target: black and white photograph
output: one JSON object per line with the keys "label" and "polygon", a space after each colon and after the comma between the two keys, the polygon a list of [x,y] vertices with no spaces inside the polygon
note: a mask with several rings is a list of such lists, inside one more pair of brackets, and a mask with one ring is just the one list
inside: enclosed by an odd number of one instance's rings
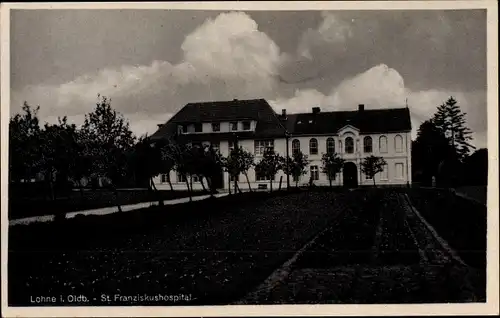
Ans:
{"label": "black and white photograph", "polygon": [[2,317],[26,309],[21,316],[47,316],[50,309],[67,309],[69,317],[108,307],[109,315],[140,315],[139,308],[185,310],[192,316],[203,315],[239,308],[239,314],[280,312],[281,304],[285,314],[314,313],[309,305],[335,306],[320,313],[327,316],[340,313],[343,306],[364,315],[376,314],[363,305],[386,305],[375,312],[391,314],[438,313],[442,305],[470,305],[473,313],[498,313],[498,109],[497,2],[481,1],[309,2],[223,2],[89,4],[2,4],[2,176]]}

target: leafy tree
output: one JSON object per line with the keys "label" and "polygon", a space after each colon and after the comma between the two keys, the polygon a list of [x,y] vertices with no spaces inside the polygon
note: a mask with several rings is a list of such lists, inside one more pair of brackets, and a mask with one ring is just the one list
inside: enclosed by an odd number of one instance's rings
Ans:
{"label": "leafy tree", "polygon": [[326,174],[327,174],[330,186],[331,188],[332,186],[332,182],[335,178],[336,175],[341,171],[344,164],[345,160],[341,158],[337,155],[338,154],[333,152],[331,153],[324,153],[322,156],[322,172]]}
{"label": "leafy tree", "polygon": [[231,151],[227,157],[224,161],[224,165],[227,171],[232,178],[234,178],[234,186],[235,190],[239,189],[238,184],[238,176],[242,174],[245,175],[248,185],[250,191],[252,191],[248,176],[248,171],[254,164],[254,158],[253,154],[247,151],[240,146],[231,150]]}
{"label": "leafy tree", "polygon": [[218,151],[211,146],[207,145],[200,149],[201,150],[199,158],[199,166],[200,176],[205,178],[210,191],[210,195],[213,196],[216,191],[215,186],[213,181],[222,171],[224,162],[222,156],[219,151]]}
{"label": "leafy tree", "polygon": [[385,165],[387,164],[385,160],[381,157],[379,157],[371,155],[371,156],[364,158],[362,162],[361,163],[361,169],[363,173],[373,180],[374,186],[376,186],[375,182],[375,178],[374,178],[376,174],[383,171]]}
{"label": "leafy tree", "polygon": [[[111,185],[117,197],[118,193],[116,186],[126,175],[128,170],[127,153],[134,145],[135,139],[129,127],[129,123],[124,118],[121,114],[117,113],[111,106],[111,100],[106,97],[101,97],[99,94],[99,99],[93,112],[85,115],[85,119],[81,129],[82,137],[85,147],[84,151],[86,156],[92,160],[91,169],[91,173],[98,178],[107,178],[111,181]],[[120,204],[118,205],[119,212],[121,210]]]}
{"label": "leafy tree", "polygon": [[453,148],[444,134],[434,123],[431,119],[421,124],[418,130],[416,139],[412,144],[412,166],[415,176],[414,181],[419,180],[418,174],[420,174],[420,180],[424,182],[426,184],[430,184],[433,176],[436,177],[438,174],[438,168],[441,163],[454,157],[455,153]]}
{"label": "leafy tree", "polygon": [[68,183],[70,178],[75,178],[75,175],[79,173],[77,167],[80,148],[78,146],[78,134],[75,124],[68,124],[66,117],[58,118],[58,124],[45,124],[44,128],[40,133],[39,144],[38,148],[40,161],[39,164],[39,171],[44,175],[44,179],[49,185],[51,199],[55,199],[54,186],[55,181],[67,188]]}
{"label": "leafy tree", "polygon": [[481,148],[465,159],[464,166],[465,182],[466,180],[467,185],[482,185],[486,186],[488,182],[488,150],[485,148]]}
{"label": "leafy tree", "polygon": [[460,161],[462,161],[470,152],[474,147],[468,142],[472,140],[471,136],[472,132],[466,125],[466,118],[465,120],[466,113],[462,112],[456,100],[451,96],[445,103],[439,106],[432,119],[435,126],[442,131],[456,152]]}
{"label": "leafy tree", "polygon": [[307,173],[306,167],[309,163],[308,157],[300,151],[293,153],[292,157],[287,160],[284,157],[283,164],[283,170],[286,175],[291,175],[295,181],[296,188],[298,187],[298,183],[301,176]]}
{"label": "leafy tree", "polygon": [[263,157],[255,167],[257,173],[262,174],[268,178],[270,183],[270,190],[272,193],[272,181],[274,180],[275,176],[279,171],[283,169],[283,158],[272,149],[270,148],[265,150]]}
{"label": "leafy tree", "polygon": [[37,172],[40,162],[38,147],[40,143],[40,133],[41,129],[39,124],[38,113],[40,107],[33,108],[25,101],[22,107],[22,114],[17,114],[10,119],[9,126],[9,168],[10,180],[16,182],[23,180],[31,180]]}

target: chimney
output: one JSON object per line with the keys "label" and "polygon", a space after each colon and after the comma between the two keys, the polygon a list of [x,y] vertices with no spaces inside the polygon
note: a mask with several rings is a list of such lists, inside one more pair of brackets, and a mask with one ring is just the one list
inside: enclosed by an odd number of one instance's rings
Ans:
{"label": "chimney", "polygon": [[165,124],[157,124],[158,128],[162,128],[164,125]]}
{"label": "chimney", "polygon": [[358,111],[360,112],[364,111],[364,104],[359,104],[358,107]]}
{"label": "chimney", "polygon": [[313,107],[312,109],[312,113],[315,114],[321,113],[320,112],[320,107]]}
{"label": "chimney", "polygon": [[286,109],[282,109],[282,116],[285,120],[287,117]]}

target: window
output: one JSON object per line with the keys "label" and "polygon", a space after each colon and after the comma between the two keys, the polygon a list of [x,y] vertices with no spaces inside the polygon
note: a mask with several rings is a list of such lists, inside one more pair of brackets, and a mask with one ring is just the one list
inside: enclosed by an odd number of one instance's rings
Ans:
{"label": "window", "polygon": [[254,145],[254,151],[255,155],[263,155],[266,149],[269,149],[274,150],[274,140],[255,140]]}
{"label": "window", "polygon": [[212,149],[218,152],[220,152],[220,142],[212,142],[211,145]]}
{"label": "window", "polygon": [[399,153],[403,152],[403,139],[401,135],[396,135],[394,141],[395,139],[395,150],[398,154]]}
{"label": "window", "polygon": [[381,180],[388,180],[388,165],[386,165],[388,164],[384,165],[383,170],[381,173]]}
{"label": "window", "polygon": [[250,121],[245,121],[241,124],[243,125],[243,130],[250,130],[251,125]]}
{"label": "window", "polygon": [[312,166],[311,165],[310,170],[311,177],[313,181],[315,180],[319,180],[319,175],[318,166]]}
{"label": "window", "polygon": [[298,139],[294,139],[292,142],[292,154],[295,154],[300,152],[300,141]]}
{"label": "window", "polygon": [[160,177],[160,182],[163,183],[167,183],[169,181],[170,177],[170,175],[168,174],[161,174]]}
{"label": "window", "polygon": [[178,125],[177,133],[178,132],[180,134],[184,133],[185,131],[184,126],[182,125]]}
{"label": "window", "polygon": [[219,132],[220,130],[220,123],[212,123],[212,131],[215,132]]}
{"label": "window", "polygon": [[309,151],[310,155],[314,155],[318,154],[318,144],[317,139],[313,138],[311,138],[309,144]]}
{"label": "window", "polygon": [[195,122],[194,127],[195,132],[202,132],[203,128],[202,130],[202,123],[196,123]]}
{"label": "window", "polygon": [[379,149],[380,153],[387,153],[387,137],[385,136],[380,136],[379,141]]}
{"label": "window", "polygon": [[186,182],[186,179],[184,175],[178,172],[177,173],[177,182]]}
{"label": "window", "polygon": [[330,154],[336,153],[335,152],[335,142],[333,138],[328,138],[326,142],[327,153]]}
{"label": "window", "polygon": [[354,142],[352,137],[347,137],[345,140],[345,152],[348,153],[354,153]]}
{"label": "window", "polygon": [[231,122],[230,125],[230,130],[233,131],[237,131],[238,129],[238,122]]}
{"label": "window", "polygon": [[368,136],[363,139],[364,151],[366,153],[371,153],[372,151],[372,138],[369,136]]}
{"label": "window", "polygon": [[399,179],[403,179],[403,167],[404,169],[403,163],[396,163],[395,166],[396,170],[396,174],[395,178]]}

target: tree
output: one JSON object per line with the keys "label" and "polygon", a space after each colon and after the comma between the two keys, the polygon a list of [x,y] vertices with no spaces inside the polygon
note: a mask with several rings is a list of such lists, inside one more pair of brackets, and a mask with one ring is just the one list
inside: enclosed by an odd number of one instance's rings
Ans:
{"label": "tree", "polygon": [[[127,153],[133,147],[135,140],[128,123],[121,114],[117,113],[111,106],[111,100],[106,97],[102,97],[98,94],[99,99],[93,112],[85,115],[85,119],[81,129],[82,135],[84,142],[86,155],[92,160],[91,173],[98,178],[107,178],[111,181],[111,185],[118,198],[118,192],[116,186],[126,175],[128,170]],[[118,203],[118,210],[121,211],[121,207]]]}
{"label": "tree", "polygon": [[[210,194],[213,197],[216,190],[213,180],[221,173],[223,166],[224,161],[220,152],[215,149],[211,146],[207,145],[202,148],[198,158],[199,162],[199,170],[201,178],[206,178]],[[199,180],[202,181],[202,179]]]}
{"label": "tree", "polygon": [[40,153],[38,150],[40,143],[40,128],[38,116],[39,107],[33,108],[25,101],[22,107],[22,114],[17,114],[10,119],[9,126],[9,170],[10,180],[14,182],[19,182],[22,180],[31,180],[38,171]]}
{"label": "tree", "polygon": [[412,144],[412,166],[415,176],[414,180],[418,181],[420,176],[420,181],[430,185],[433,177],[437,177],[438,173],[438,167],[442,162],[451,160],[455,155],[454,149],[450,144],[443,132],[436,126],[432,120],[427,120],[421,124],[418,130],[416,139]]}
{"label": "tree", "polygon": [[224,161],[224,165],[226,170],[229,174],[235,181],[235,190],[239,189],[238,184],[238,176],[242,174],[245,175],[248,185],[250,191],[252,191],[248,176],[248,171],[254,164],[254,158],[253,154],[247,151],[240,146],[231,150],[231,151],[227,157]]}
{"label": "tree", "polygon": [[282,170],[283,166],[283,158],[278,154],[271,148],[265,150],[263,157],[255,167],[257,173],[262,174],[268,178],[270,183],[270,190],[272,193],[272,182],[279,170]]}
{"label": "tree", "polygon": [[336,175],[341,171],[344,164],[345,160],[341,158],[337,155],[337,153],[332,152],[330,153],[324,153],[322,156],[322,172],[326,174],[328,178],[330,187],[332,187],[332,181],[335,180]]}
{"label": "tree", "polygon": [[283,166],[283,170],[285,174],[292,176],[295,181],[296,188],[298,187],[298,183],[301,176],[307,173],[306,167],[309,163],[308,157],[300,151],[295,152],[289,160],[284,159]]}
{"label": "tree", "polygon": [[468,142],[472,140],[471,136],[472,132],[466,125],[466,118],[465,120],[466,113],[462,112],[456,100],[451,96],[445,103],[439,106],[432,119],[435,126],[441,131],[442,131],[457,154],[460,161],[463,161],[474,147]]}
{"label": "tree", "polygon": [[384,171],[384,166],[387,164],[385,160],[381,157],[377,157],[372,155],[371,156],[364,158],[362,162],[361,163],[361,169],[364,174],[368,177],[372,179],[373,179],[374,186],[376,186],[375,181],[375,175],[380,172]]}
{"label": "tree", "polygon": [[80,155],[79,151],[77,130],[74,124],[68,124],[66,117],[58,118],[58,124],[45,124],[44,129],[40,131],[39,145],[37,148],[39,152],[39,172],[43,174],[44,180],[49,186],[51,199],[55,200],[54,181],[61,185],[66,189],[70,178],[74,178],[75,174],[80,172],[76,170],[78,164],[77,159]]}

